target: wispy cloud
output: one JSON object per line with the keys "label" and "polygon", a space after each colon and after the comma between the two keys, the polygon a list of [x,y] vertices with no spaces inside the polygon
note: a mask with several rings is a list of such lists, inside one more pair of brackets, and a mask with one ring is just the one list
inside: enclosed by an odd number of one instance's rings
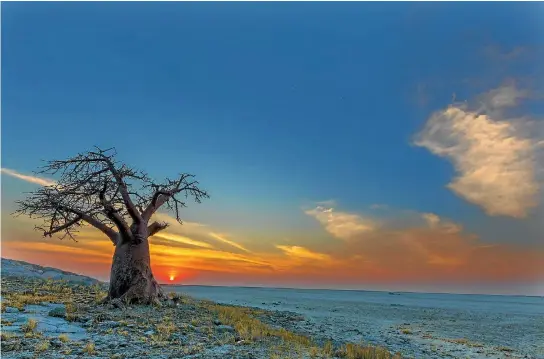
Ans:
{"label": "wispy cloud", "polygon": [[[377,223],[357,214],[319,207],[305,213],[317,218],[325,230],[335,237],[349,240],[342,245],[337,245],[329,255],[330,260],[326,266],[353,276],[357,273],[366,279],[370,274],[376,278],[396,280],[426,280],[463,278],[478,280],[482,278],[493,279],[497,277],[497,271],[493,269],[494,263],[506,261],[512,263],[512,267],[501,274],[515,278],[524,276],[534,278],[544,274],[534,266],[538,263],[542,263],[534,253],[542,253],[540,249],[513,245],[485,243],[472,233],[465,233],[462,225],[433,213],[419,213],[409,210],[395,211],[396,216],[373,225],[366,223]],[[305,254],[304,248],[300,249],[295,246],[285,247],[276,246],[291,256]],[[337,213],[339,219],[334,218]],[[524,255],[527,261],[522,260]]]}
{"label": "wispy cloud", "polygon": [[444,231],[448,233],[457,233],[462,231],[463,227],[459,224],[457,224],[448,220],[444,220],[437,215],[433,213],[424,213],[420,215],[425,221],[429,227],[429,228],[434,229],[439,229]]}
{"label": "wispy cloud", "polygon": [[210,244],[202,241],[195,240],[185,236],[178,235],[165,231],[155,235],[155,237],[157,237],[173,242],[184,244],[186,244],[198,247],[207,248],[212,248],[214,247]]}
{"label": "wispy cloud", "polygon": [[326,254],[315,252],[303,247],[299,246],[276,245],[276,247],[281,250],[286,254],[291,257],[307,259],[316,260],[329,260],[330,256]]}
{"label": "wispy cloud", "polygon": [[224,235],[218,234],[212,232],[208,234],[213,238],[217,240],[227,244],[241,250],[245,252],[251,252],[243,246],[237,243],[226,238],[225,237]]}
{"label": "wispy cloud", "polygon": [[[203,273],[213,273],[219,278],[225,275],[238,278],[238,284],[250,279],[257,283],[309,283],[328,286],[343,283],[352,286],[403,282],[408,283],[461,281],[466,282],[491,281],[533,281],[543,277],[544,257],[541,248],[511,244],[487,243],[461,229],[462,225],[433,213],[415,213],[411,211],[398,211],[399,216],[407,216],[407,221],[390,218],[370,221],[373,226],[363,226],[370,220],[363,216],[343,211],[322,208],[306,213],[312,217],[327,215],[318,222],[334,237],[348,240],[338,241],[331,238],[325,247],[322,241],[302,244],[292,235],[288,244],[271,244],[276,250],[264,252],[232,251],[239,248],[221,240],[227,238],[219,232],[211,232],[222,239],[210,237],[211,225],[172,226],[151,240],[150,245],[155,275],[161,280],[168,280],[171,273],[182,282],[189,276],[197,282]],[[107,278],[114,246],[99,232],[91,228],[85,228],[78,243],[45,239],[29,225],[22,226],[17,217],[3,223],[2,251],[9,256],[22,259],[55,261],[65,267],[77,268],[81,260],[81,269]],[[230,246],[220,246],[221,242]],[[220,284],[218,279],[213,283]]]}
{"label": "wispy cloud", "polygon": [[525,217],[530,209],[538,205],[539,181],[537,177],[541,163],[537,157],[542,133],[530,133],[529,127],[535,124],[527,119],[509,119],[505,110],[518,106],[521,100],[528,96],[528,92],[517,89],[514,84],[502,86],[482,95],[478,100],[478,106],[471,110],[467,104],[456,104],[431,115],[423,129],[416,137],[415,144],[425,148],[435,155],[448,159],[455,167],[457,176],[446,186],[466,200],[482,207],[491,216],[501,215],[519,218]]}
{"label": "wispy cloud", "polygon": [[315,218],[324,226],[327,231],[337,238],[345,240],[349,240],[350,238],[359,234],[370,232],[377,228],[379,224],[377,221],[354,214],[335,211],[334,208],[328,208],[321,206],[317,206],[316,208],[304,211],[306,214]]}
{"label": "wispy cloud", "polygon": [[56,182],[53,180],[30,175],[26,175],[18,172],[14,170],[6,168],[1,168],[0,171],[3,174],[9,175],[9,176],[20,179],[27,182],[37,184],[43,186],[48,186],[55,185]]}

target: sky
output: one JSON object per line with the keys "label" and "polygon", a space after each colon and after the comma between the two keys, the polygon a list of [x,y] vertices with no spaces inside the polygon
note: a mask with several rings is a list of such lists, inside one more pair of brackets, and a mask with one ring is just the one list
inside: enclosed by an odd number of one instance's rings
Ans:
{"label": "sky", "polygon": [[182,214],[184,225],[177,224],[166,210],[156,216],[173,225],[150,239],[153,270],[159,281],[180,284],[230,285],[536,295],[544,295],[544,134],[543,3],[155,3],[1,3],[2,129],[2,242],[2,256],[53,266],[107,280],[113,251],[110,240],[88,227],[73,241],[42,237],[29,218],[12,216],[16,200],[56,179],[34,175],[42,160],[63,159],[96,146],[117,148],[119,160],[161,179],[183,172],[193,173],[211,196],[201,204],[191,203]]}

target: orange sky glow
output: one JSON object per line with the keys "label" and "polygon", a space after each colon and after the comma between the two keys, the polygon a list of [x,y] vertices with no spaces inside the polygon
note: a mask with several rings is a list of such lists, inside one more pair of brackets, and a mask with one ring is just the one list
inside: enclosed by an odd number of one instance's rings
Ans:
{"label": "orange sky glow", "polygon": [[[532,283],[541,282],[544,277],[544,252],[542,248],[508,244],[485,244],[475,236],[463,232],[462,227],[428,214],[422,215],[424,221],[417,226],[391,230],[384,224],[377,225],[355,215],[318,207],[310,213],[323,222],[331,245],[317,241],[313,246],[297,244],[295,240],[280,244],[268,243],[264,246],[237,243],[234,238],[214,232],[207,226],[190,222],[180,225],[167,215],[158,213],[158,218],[172,223],[166,231],[150,239],[152,265],[156,278],[162,283],[185,284],[292,286],[336,288],[341,287],[369,289],[402,283],[414,285],[429,283],[461,284],[525,282]],[[40,233],[33,231],[30,219],[9,217],[4,222],[2,240],[2,256],[59,268],[107,280],[114,247],[101,233],[90,227],[85,227],[77,238],[78,242],[41,237]]]}

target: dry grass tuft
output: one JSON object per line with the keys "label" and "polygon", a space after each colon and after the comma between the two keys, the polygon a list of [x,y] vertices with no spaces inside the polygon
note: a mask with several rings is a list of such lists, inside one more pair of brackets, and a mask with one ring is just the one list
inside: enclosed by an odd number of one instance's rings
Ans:
{"label": "dry grass tuft", "polygon": [[34,319],[28,319],[26,323],[21,326],[21,330],[25,333],[34,333],[37,327],[37,321]]}
{"label": "dry grass tuft", "polygon": [[67,334],[60,334],[59,337],[58,337],[61,342],[66,343],[70,341],[70,340]]}
{"label": "dry grass tuft", "polygon": [[327,341],[324,345],[322,350],[324,355],[329,356],[333,356],[335,351],[333,343],[331,341]]}
{"label": "dry grass tuft", "polygon": [[352,343],[348,343],[341,348],[337,353],[338,356],[343,357],[349,359],[401,359],[402,357],[399,353],[392,355],[387,349],[379,347],[373,346],[366,346]]}
{"label": "dry grass tuft", "polygon": [[15,334],[10,332],[2,331],[1,335],[0,333],[0,338],[2,341],[6,341],[10,339],[15,338],[16,336]]}
{"label": "dry grass tuft", "polygon": [[40,353],[45,351],[50,348],[50,344],[48,340],[43,340],[37,344],[35,348],[36,352]]}
{"label": "dry grass tuft", "polygon": [[349,343],[345,345],[336,352],[332,342],[326,342],[322,348],[318,347],[309,337],[291,332],[283,328],[277,329],[271,327],[254,317],[265,312],[264,311],[250,308],[222,305],[206,301],[203,304],[210,310],[218,314],[220,321],[226,324],[233,326],[243,340],[259,340],[272,337],[280,339],[282,344],[277,347],[270,355],[271,358],[300,358],[309,356],[313,358],[329,357],[336,356],[349,359],[402,359],[400,354],[391,354],[387,349],[373,346],[365,346]]}
{"label": "dry grass tuft", "polygon": [[87,354],[91,355],[95,354],[95,344],[91,342],[88,342],[83,349],[83,352]]}

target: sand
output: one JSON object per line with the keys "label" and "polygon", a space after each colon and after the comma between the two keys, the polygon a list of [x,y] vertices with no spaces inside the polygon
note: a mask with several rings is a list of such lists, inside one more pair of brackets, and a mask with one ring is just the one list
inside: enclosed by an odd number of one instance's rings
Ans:
{"label": "sand", "polygon": [[264,309],[293,312],[304,316],[306,321],[294,322],[292,329],[304,332],[321,339],[331,339],[337,342],[368,342],[384,346],[408,356],[423,358],[459,357],[464,358],[505,358],[509,357],[532,358],[544,358],[544,297],[439,294],[417,293],[398,293],[359,291],[314,290],[258,288],[187,286],[168,288],[194,296],[222,303],[256,307]]}

